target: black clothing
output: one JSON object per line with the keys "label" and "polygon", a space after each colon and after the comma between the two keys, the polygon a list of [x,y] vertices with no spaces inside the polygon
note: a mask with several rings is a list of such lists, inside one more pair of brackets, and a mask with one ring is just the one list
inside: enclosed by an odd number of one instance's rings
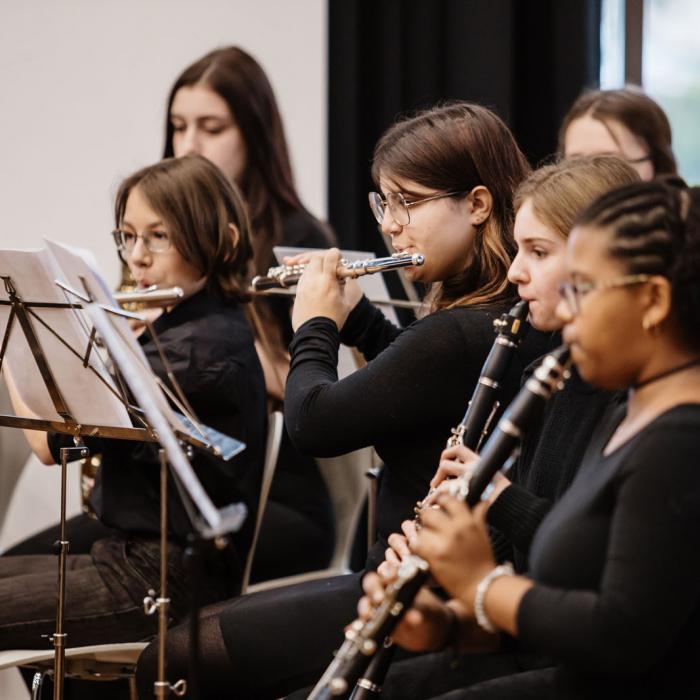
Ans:
{"label": "black clothing", "polygon": [[[494,338],[492,321],[502,309],[457,308],[432,314],[399,333],[364,300],[348,321],[347,334],[359,339],[360,349],[374,360],[342,381],[337,381],[336,360],[340,336],[334,323],[325,318],[313,318],[298,330],[291,346],[292,364],[287,386],[286,418],[290,434],[300,447],[317,455],[334,455],[373,444],[386,464],[380,493],[379,528],[384,538],[398,529],[401,521],[411,516],[415,501],[424,497],[451,428],[459,423]],[[342,629],[354,617],[362,573],[321,582],[306,583],[237,598],[220,616],[221,631],[231,662],[231,674],[222,688],[245,688],[241,697],[273,698],[317,679],[342,637]],[[506,405],[517,390],[522,369],[546,349],[548,338],[533,331],[516,352],[502,393]],[[368,566],[383,559],[384,544],[378,544]],[[154,672],[140,664],[138,673],[141,683]],[[270,628],[260,627],[260,619],[269,619]]]}
{"label": "black clothing", "polygon": [[[537,426],[524,437],[520,457],[508,476],[514,483],[503,491],[489,509],[487,517],[490,525],[498,531],[493,534],[494,549],[498,559],[512,561],[519,572],[527,571],[527,558],[534,533],[549,510],[568,488],[577,472],[593,432],[605,414],[623,399],[619,394],[600,390],[586,383],[574,367],[564,389],[554,394],[546,403],[543,415]],[[523,383],[541,362],[540,357],[525,370]]]}
{"label": "black clothing", "polygon": [[530,574],[537,584],[524,595],[518,613],[519,639],[524,645],[559,659],[557,686],[601,698],[604,692],[657,698],[674,697],[675,688],[700,693],[700,683],[694,666],[700,652],[700,535],[700,480],[697,469],[697,435],[700,424],[700,404],[678,406],[657,417],[647,427],[607,456],[601,452],[624,415],[623,408],[597,433],[572,486],[544,520],[531,546]]}
{"label": "black clothing", "polygon": [[[317,455],[334,455],[373,444],[386,463],[379,505],[380,532],[384,537],[399,529],[400,522],[411,515],[415,501],[424,497],[451,428],[460,422],[494,338],[492,321],[503,308],[459,308],[435,313],[401,331],[393,326],[365,299],[354,309],[344,327],[343,340],[356,343],[371,363],[339,382],[335,369],[340,336],[334,323],[324,318],[313,318],[298,330],[291,346],[292,364],[287,386],[285,418],[291,435],[301,448]],[[222,691],[248,698],[274,698],[317,680],[342,638],[344,627],[355,615],[362,573],[300,584],[236,598],[218,618],[230,663],[230,672],[211,697],[220,697]],[[501,397],[506,405],[517,390],[523,368],[547,349],[549,338],[533,331],[516,353]],[[148,688],[155,673],[155,653],[151,650],[136,670],[140,688]],[[382,560],[385,544],[378,542],[367,564],[372,567]],[[168,642],[168,658],[177,658],[180,644]],[[220,660],[211,659],[212,667],[221,668]],[[205,660],[204,674],[209,673],[209,660]]]}
{"label": "black clothing", "polygon": [[[343,337],[356,340],[360,350],[371,362],[341,381],[337,380],[337,355],[340,336],[335,323],[324,317],[313,318],[299,328],[291,345],[291,367],[287,384],[285,419],[290,436],[301,450],[319,456],[333,456],[370,445],[374,446],[385,465],[378,495],[377,523],[380,540],[385,541],[389,534],[400,531],[400,522],[412,516],[415,502],[424,498],[451,429],[460,421],[478,378],[484,360],[494,340],[493,320],[502,309],[460,307],[433,313],[400,332],[364,299],[352,313]],[[502,386],[501,400],[505,406],[517,391],[523,368],[547,349],[549,337],[532,330],[517,350]],[[384,544],[379,544],[371,558],[376,564],[383,559]]]}
{"label": "black clothing", "polygon": [[[245,442],[248,447],[227,463],[200,451],[195,452],[192,464],[207,493],[218,508],[238,500],[244,502],[250,511],[243,528],[234,538],[240,553],[245,551],[249,544],[257,510],[266,428],[265,391],[261,368],[253,344],[251,331],[242,308],[225,304],[201,290],[157,318],[153,325],[174,375],[198,418],[206,425]],[[84,441],[92,452],[103,454],[91,500],[92,506],[103,524],[124,533],[159,537],[159,466],[156,445],[147,443],[89,438]],[[191,528],[188,518],[174,486],[169,493],[169,528],[171,538],[183,543]],[[145,331],[138,339],[155,374],[167,383],[167,374],[153,339]],[[49,434],[49,447],[58,462],[60,447],[73,442],[69,435]]]}
{"label": "black clothing", "polygon": [[[524,436],[519,459],[508,475],[514,484],[504,490],[488,511],[489,524],[500,529],[491,532],[494,549],[499,559],[514,561],[520,571],[526,570],[527,555],[535,531],[546,514],[567,489],[578,470],[592,433],[607,413],[617,405],[618,395],[596,389],[582,380],[575,369],[563,389],[552,396],[547,403],[540,423]],[[479,683],[484,679],[497,678],[550,665],[552,659],[523,650],[520,645],[511,640],[500,652],[486,655],[466,653],[455,658],[451,651],[422,655],[391,664],[381,695],[386,700],[420,700],[434,694]],[[524,370],[522,384],[541,362],[540,356]],[[552,334],[551,343],[553,347],[560,344],[560,334]]]}
{"label": "black clothing", "polygon": [[[251,573],[251,582],[262,581],[326,567],[332,558],[335,539],[333,508],[322,476],[314,458],[297,452],[284,429],[277,465],[262,523]],[[331,229],[304,210],[296,210],[283,217],[282,237],[278,244],[289,247],[327,248],[335,243],[335,237]],[[287,347],[293,336],[290,318],[291,300],[283,297],[257,299],[257,304],[264,304],[263,319],[271,321],[279,327],[282,344]]]}

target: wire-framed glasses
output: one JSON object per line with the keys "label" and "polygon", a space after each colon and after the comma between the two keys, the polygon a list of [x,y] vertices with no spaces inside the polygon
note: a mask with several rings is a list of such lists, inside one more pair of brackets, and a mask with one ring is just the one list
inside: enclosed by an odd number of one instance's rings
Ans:
{"label": "wire-framed glasses", "polygon": [[576,314],[580,312],[582,298],[590,292],[595,291],[618,288],[647,282],[651,277],[649,274],[632,274],[610,280],[597,283],[585,281],[572,281],[566,282],[560,285],[559,290],[561,296],[568,306],[571,313]]}
{"label": "wire-framed glasses", "polygon": [[172,243],[168,234],[163,231],[148,231],[142,234],[137,234],[127,230],[118,228],[112,231],[112,235],[119,250],[130,253],[136,245],[136,241],[140,238],[144,246],[149,252],[154,253],[164,252],[170,248]]}
{"label": "wire-framed glasses", "polygon": [[370,192],[368,196],[370,208],[377,222],[381,224],[384,218],[387,208],[394,221],[399,225],[404,226],[410,224],[410,217],[409,208],[422,203],[443,198],[455,196],[464,194],[464,192],[453,191],[439,194],[407,202],[403,194],[399,192],[393,193],[387,193],[386,198],[377,192]]}

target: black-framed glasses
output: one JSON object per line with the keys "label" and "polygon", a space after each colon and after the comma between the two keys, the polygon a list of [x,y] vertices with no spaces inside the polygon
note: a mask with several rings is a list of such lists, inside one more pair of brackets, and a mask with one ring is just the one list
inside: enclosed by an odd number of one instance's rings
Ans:
{"label": "black-framed glasses", "polygon": [[394,220],[399,226],[404,226],[410,224],[410,217],[409,208],[416,205],[426,202],[459,195],[464,195],[466,192],[454,191],[453,192],[443,193],[407,202],[403,194],[399,192],[393,193],[387,193],[386,198],[377,192],[370,192],[368,196],[370,208],[377,222],[381,224],[384,218],[387,209]]}
{"label": "black-framed glasses", "polygon": [[137,234],[124,229],[116,229],[112,231],[112,235],[119,250],[130,253],[136,245],[136,241],[140,238],[143,242],[144,247],[151,253],[158,253],[166,251],[171,247],[172,243],[168,234],[163,231],[148,231],[143,234]]}
{"label": "black-framed glasses", "polygon": [[649,274],[633,274],[598,283],[582,281],[572,281],[566,282],[560,285],[559,290],[561,296],[569,308],[570,312],[575,315],[580,312],[582,298],[590,292],[595,291],[618,288],[647,282],[651,277]]}

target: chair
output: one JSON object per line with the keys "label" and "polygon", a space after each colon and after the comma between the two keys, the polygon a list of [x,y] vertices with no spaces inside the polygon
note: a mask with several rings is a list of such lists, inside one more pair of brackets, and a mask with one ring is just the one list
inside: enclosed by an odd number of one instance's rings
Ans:
{"label": "chair", "polygon": [[[137,698],[133,675],[137,660],[143,650],[147,645],[146,641],[132,643],[108,644],[71,648],[67,648],[65,654],[65,669],[67,678],[75,678],[104,681],[129,679],[130,689],[130,696],[133,700]],[[32,688],[32,698],[39,698],[44,677],[52,674],[54,665],[54,650],[13,650],[0,652],[0,670],[21,666],[35,669],[37,673]]]}
{"label": "chair", "polygon": [[279,411],[275,411],[268,417],[268,429],[261,487],[254,533],[249,552],[247,557],[241,585],[241,594],[247,592],[256,547],[261,525],[278,459],[283,432],[283,414]]}
{"label": "chair", "polygon": [[350,573],[349,564],[354,537],[367,492],[368,484],[366,473],[373,465],[373,448],[364,448],[338,457],[317,460],[322,475],[327,486],[334,509],[336,521],[336,539],[333,557],[328,567],[323,569],[257,583],[249,586],[246,592],[250,593],[335,575]]}
{"label": "chair", "polygon": [[[133,678],[137,661],[147,642],[131,642],[127,643],[94,645],[66,649],[66,677],[79,678],[86,680],[115,680],[128,678],[130,683],[130,693],[135,700],[136,694]],[[268,429],[258,510],[252,542],[246,561],[242,582],[242,593],[246,592],[261,523],[277,462],[283,431],[283,415],[279,411],[271,414],[268,420]],[[28,667],[37,669],[33,690],[33,697],[40,698],[41,686],[44,676],[52,673],[54,660],[54,650],[12,650],[0,652],[0,670],[15,667]]]}

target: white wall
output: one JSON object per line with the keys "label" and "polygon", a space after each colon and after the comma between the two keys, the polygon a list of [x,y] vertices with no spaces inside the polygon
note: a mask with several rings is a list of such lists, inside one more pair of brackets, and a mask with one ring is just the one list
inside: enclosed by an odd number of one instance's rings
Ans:
{"label": "white wall", "polygon": [[7,0],[0,7],[0,240],[2,247],[36,247],[44,236],[93,249],[111,283],[117,281],[117,266],[108,234],[112,227],[111,199],[122,177],[161,157],[165,98],[174,79],[184,67],[214,47],[236,43],[253,54],[263,64],[277,94],[290,143],[297,184],[307,206],[320,217],[326,217],[326,0]]}

